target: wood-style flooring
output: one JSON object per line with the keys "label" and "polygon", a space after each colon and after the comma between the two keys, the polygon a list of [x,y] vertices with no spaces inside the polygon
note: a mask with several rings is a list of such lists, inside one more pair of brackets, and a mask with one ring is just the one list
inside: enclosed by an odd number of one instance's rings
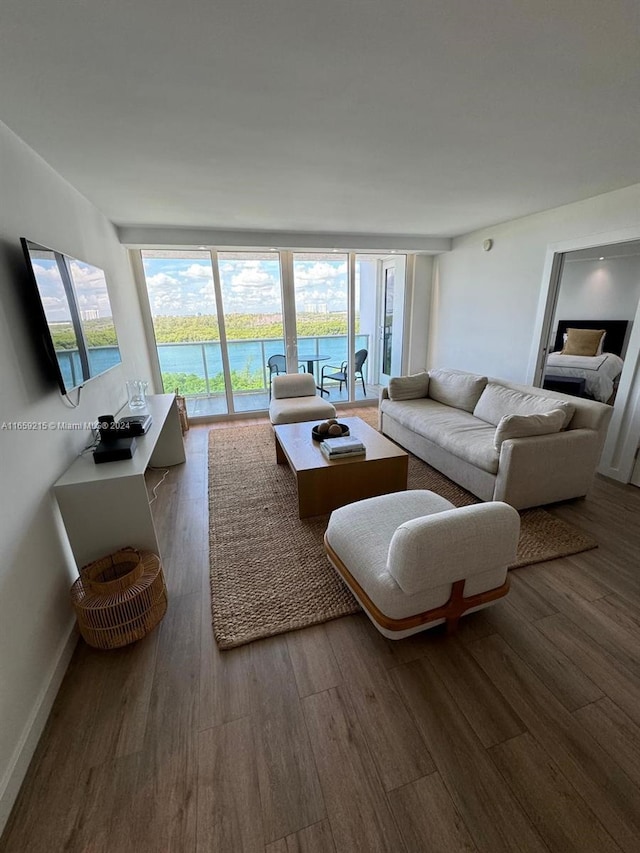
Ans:
{"label": "wood-style flooring", "polygon": [[640,843],[640,489],[597,478],[589,499],[556,506],[551,512],[598,537],[598,550],[513,571],[511,594],[489,610],[466,617],[451,639],[438,630],[393,643],[377,633],[362,613],[220,653],[212,638],[208,581],[207,427],[199,426],[187,434],[188,462],[169,473],[154,504],[170,596],[169,611],[158,629],[139,644],[106,654],[79,643],[0,845],[2,853],[56,853],[62,851],[161,853],[354,853],[460,853],[615,852],[639,853]]}

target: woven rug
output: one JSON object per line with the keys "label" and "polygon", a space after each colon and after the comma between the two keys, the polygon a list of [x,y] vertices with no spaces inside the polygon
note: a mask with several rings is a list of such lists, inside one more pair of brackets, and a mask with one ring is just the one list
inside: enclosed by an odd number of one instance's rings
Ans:
{"label": "woven rug", "polygon": [[[214,634],[219,648],[228,649],[258,639],[326,621],[359,610],[358,604],[327,561],[322,543],[329,516],[321,516],[302,520],[298,518],[295,479],[288,465],[276,465],[273,433],[270,425],[211,430],[209,436],[210,577]],[[521,533],[517,558],[512,568],[549,560],[597,547],[592,538],[540,508],[521,511]],[[415,457],[409,456],[408,489],[427,489],[442,495],[458,507],[476,503],[478,499]],[[374,426],[376,410],[365,410],[361,417]]]}

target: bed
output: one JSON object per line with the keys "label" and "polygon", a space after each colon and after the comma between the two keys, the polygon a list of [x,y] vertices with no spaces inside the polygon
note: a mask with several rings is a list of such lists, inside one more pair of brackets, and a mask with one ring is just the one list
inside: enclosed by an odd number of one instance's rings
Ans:
{"label": "bed", "polygon": [[[575,379],[574,392],[605,403],[612,403],[620,376],[624,365],[623,357],[626,347],[630,325],[629,321],[620,320],[608,321],[562,320],[558,323],[553,349],[547,358],[543,383],[543,387],[557,388],[562,382],[568,393],[572,393],[571,379]],[[603,342],[603,352],[593,356],[578,356],[562,354],[565,333],[568,328],[597,330],[605,329],[606,333]]]}

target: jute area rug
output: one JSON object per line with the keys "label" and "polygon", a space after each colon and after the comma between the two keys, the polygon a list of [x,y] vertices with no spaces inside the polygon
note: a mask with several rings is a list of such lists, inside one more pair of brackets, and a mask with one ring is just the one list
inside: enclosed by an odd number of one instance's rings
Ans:
{"label": "jute area rug", "polygon": [[[361,608],[327,561],[322,543],[329,516],[298,519],[295,478],[287,465],[276,465],[273,433],[270,425],[211,430],[209,436],[210,579],[214,635],[219,648],[228,649],[262,638],[312,625],[355,612]],[[541,509],[521,511],[521,531],[517,559],[510,569],[549,560],[597,547],[592,538]],[[409,455],[408,489],[427,489],[442,495],[458,507],[476,503],[478,499],[417,458]],[[361,417],[375,426],[376,409],[365,410]]]}

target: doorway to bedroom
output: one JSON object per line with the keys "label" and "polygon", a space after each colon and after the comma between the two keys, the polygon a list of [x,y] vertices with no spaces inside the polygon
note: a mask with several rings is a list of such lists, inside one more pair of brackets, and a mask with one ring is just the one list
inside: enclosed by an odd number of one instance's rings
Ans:
{"label": "doorway to bedroom", "polygon": [[637,375],[638,354],[640,347],[640,240],[629,240],[554,252],[549,264],[548,292],[534,383],[548,389],[593,399],[611,405],[614,410],[599,470],[606,475],[629,483],[640,438],[640,424],[637,419],[640,409],[640,379]]}

